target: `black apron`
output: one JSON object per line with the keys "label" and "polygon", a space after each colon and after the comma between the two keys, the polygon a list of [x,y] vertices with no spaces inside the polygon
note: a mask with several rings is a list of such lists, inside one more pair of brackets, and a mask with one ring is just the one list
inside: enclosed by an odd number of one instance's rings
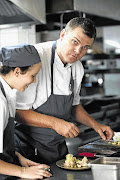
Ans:
{"label": "black apron", "polygon": [[[10,163],[14,163],[14,162],[16,158],[15,153],[14,138],[14,132],[15,126],[14,122],[15,118],[11,117],[9,117],[7,126],[6,127],[4,131],[3,142],[3,153],[0,153],[0,159],[6,162]],[[4,89],[2,84],[0,81],[0,87],[4,96],[6,97]]]}
{"label": "black apron", "polygon": [[[57,160],[65,158],[65,156],[68,152],[67,145],[66,147],[65,137],[62,136],[52,129],[48,128],[44,128],[28,126],[22,124],[18,124],[16,125],[15,136],[16,142],[15,142],[17,150],[18,151],[28,158],[30,158],[35,161],[45,163],[49,163],[56,162]],[[51,94],[47,101],[42,105],[38,107],[38,108],[34,110],[39,113],[52,116],[66,120],[66,121],[70,121],[71,117],[71,112],[73,100],[73,94],[74,82],[72,76],[72,69],[71,71],[71,75],[70,86],[72,93],[71,95],[57,95],[53,94],[53,70],[54,58],[55,54],[56,42],[54,42],[52,47],[51,66]]]}

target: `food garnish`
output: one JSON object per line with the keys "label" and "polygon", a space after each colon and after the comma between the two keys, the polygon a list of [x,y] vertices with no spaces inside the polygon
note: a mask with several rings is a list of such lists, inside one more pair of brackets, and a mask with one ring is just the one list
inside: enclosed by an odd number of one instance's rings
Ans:
{"label": "food garnish", "polygon": [[107,142],[109,143],[107,144],[116,145],[120,146],[120,141],[114,141],[112,142]]}
{"label": "food garnish", "polygon": [[66,157],[65,164],[64,162],[64,167],[76,168],[87,167],[88,160],[87,157],[84,157],[82,160],[78,159],[71,154],[67,154]]}

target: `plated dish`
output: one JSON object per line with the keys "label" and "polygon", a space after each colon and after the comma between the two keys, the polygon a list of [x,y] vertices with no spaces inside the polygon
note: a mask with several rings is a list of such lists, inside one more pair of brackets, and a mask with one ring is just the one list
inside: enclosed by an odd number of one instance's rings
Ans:
{"label": "plated dish", "polygon": [[74,170],[84,170],[92,168],[90,167],[89,166],[76,168],[72,167],[74,168],[69,167],[65,167],[64,165],[65,161],[65,159],[61,160],[60,160],[56,162],[56,165],[61,168],[63,169]]}
{"label": "plated dish", "polygon": [[88,169],[91,167],[88,167],[88,161],[87,157],[84,156],[84,158],[77,158],[75,157],[71,154],[67,154],[66,157],[66,159],[60,160],[56,162],[56,165],[61,168],[65,169],[74,170],[81,170]]}

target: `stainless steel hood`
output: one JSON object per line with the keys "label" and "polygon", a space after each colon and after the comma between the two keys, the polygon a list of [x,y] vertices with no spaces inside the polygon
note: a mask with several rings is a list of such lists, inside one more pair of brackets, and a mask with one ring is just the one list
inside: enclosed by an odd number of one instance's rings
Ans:
{"label": "stainless steel hood", "polygon": [[74,10],[78,10],[82,12],[95,15],[103,17],[112,19],[116,20],[120,20],[120,0],[75,0],[73,1],[74,3]]}
{"label": "stainless steel hood", "polygon": [[48,6],[48,11],[51,13],[53,13],[61,11],[65,11],[72,10],[81,12],[98,16],[105,17],[103,18],[108,18],[116,20],[120,20],[120,0],[62,0],[58,1],[56,0],[52,0],[50,1],[48,0],[46,1],[49,7]]}
{"label": "stainless steel hood", "polygon": [[[61,1],[53,0],[46,0],[46,13],[47,24],[49,23],[50,25],[52,24],[56,29],[61,27],[61,23],[63,27],[71,18],[77,17],[75,16],[87,17],[93,20],[96,26],[96,27],[105,26],[120,25],[120,0],[105,0],[107,1],[101,0],[59,0]],[[49,26],[47,27],[48,29],[49,27]]]}
{"label": "stainless steel hood", "polygon": [[10,24],[19,23],[23,23],[28,22],[34,24],[44,24],[46,23],[45,6],[45,1],[41,0],[0,0],[0,25]]}

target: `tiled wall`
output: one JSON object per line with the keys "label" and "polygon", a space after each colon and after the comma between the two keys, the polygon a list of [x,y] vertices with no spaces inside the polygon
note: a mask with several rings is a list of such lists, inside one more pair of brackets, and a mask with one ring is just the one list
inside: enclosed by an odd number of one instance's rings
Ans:
{"label": "tiled wall", "polygon": [[1,29],[0,30],[0,47],[13,45],[20,44],[35,44],[36,42],[36,34],[35,25],[30,25],[32,26],[26,25],[22,26],[12,27]]}

